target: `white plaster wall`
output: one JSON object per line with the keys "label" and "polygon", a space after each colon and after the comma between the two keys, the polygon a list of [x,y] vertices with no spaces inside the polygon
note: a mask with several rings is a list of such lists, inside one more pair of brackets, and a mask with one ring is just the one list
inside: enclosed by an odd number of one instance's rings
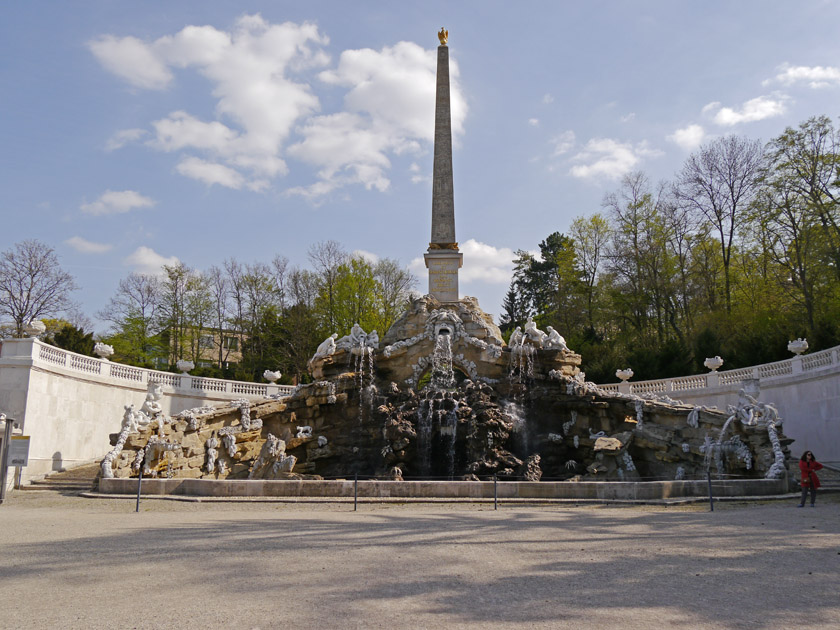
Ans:
{"label": "white plaster wall", "polygon": [[[148,379],[173,379],[173,374],[142,370],[141,380],[130,381],[109,376],[111,364],[83,356],[87,372],[72,368],[68,352],[65,366],[43,360],[41,354],[42,344],[35,339],[4,340],[0,356],[0,411],[22,422],[22,433],[30,436],[29,466],[22,468],[22,483],[39,478],[51,472],[102,458],[110,449],[109,434],[119,431],[125,405],[134,404],[138,410],[145,399]],[[288,390],[276,385],[258,385],[211,379],[180,378],[178,387],[164,385],[161,403],[165,413],[170,415],[186,409],[206,405],[219,405],[238,398],[261,399],[267,394]],[[203,383],[223,391],[204,391],[194,387]],[[246,393],[251,388],[261,393]]]}

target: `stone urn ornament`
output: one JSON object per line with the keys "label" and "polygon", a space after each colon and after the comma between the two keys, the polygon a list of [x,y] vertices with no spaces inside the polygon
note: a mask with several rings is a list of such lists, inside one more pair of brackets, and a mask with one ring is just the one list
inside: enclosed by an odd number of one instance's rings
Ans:
{"label": "stone urn ornament", "polygon": [[46,331],[46,325],[42,321],[38,320],[32,320],[22,329],[28,336],[33,338],[37,337],[42,334]]}
{"label": "stone urn ornament", "polygon": [[706,358],[704,362],[704,366],[710,370],[711,372],[715,372],[723,365],[724,361],[720,356],[716,356],[711,358]]}
{"label": "stone urn ornament", "polygon": [[802,354],[807,350],[809,346],[807,340],[803,338],[799,338],[789,342],[787,346],[788,350],[798,356]]}
{"label": "stone urn ornament", "polygon": [[114,355],[114,350],[113,346],[101,342],[97,342],[94,347],[94,352],[101,360],[108,361],[110,356]]}
{"label": "stone urn ornament", "polygon": [[634,374],[633,370],[629,368],[621,369],[616,371],[616,377],[620,379],[623,382],[625,382],[631,378]]}
{"label": "stone urn ornament", "polygon": [[181,371],[183,375],[187,375],[189,372],[195,368],[195,364],[191,361],[187,360],[180,360],[176,362],[176,368]]}
{"label": "stone urn ornament", "polygon": [[279,370],[277,371],[273,371],[266,369],[263,374],[263,378],[273,384],[281,378],[282,374]]}

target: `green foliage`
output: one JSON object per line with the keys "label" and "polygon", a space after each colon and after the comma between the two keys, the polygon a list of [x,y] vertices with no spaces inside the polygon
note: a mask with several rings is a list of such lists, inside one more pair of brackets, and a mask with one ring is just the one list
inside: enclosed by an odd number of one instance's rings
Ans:
{"label": "green foliage", "polygon": [[81,328],[61,319],[44,319],[43,322],[47,328],[43,340],[48,343],[57,347],[73,352],[89,356],[94,356],[93,350],[95,343],[93,337],[93,332],[87,333]]}
{"label": "green foliage", "polygon": [[569,230],[573,240],[554,232],[539,245],[540,257],[519,249],[514,260],[514,277],[503,305],[502,323],[506,331],[532,315],[541,327],[551,324],[566,337],[570,346],[582,354],[587,377],[598,382],[615,382],[615,369],[632,367],[637,381],[706,371],[704,359],[720,355],[730,369],[788,358],[787,341],[807,336],[811,352],[840,344],[840,199],[840,134],[827,116],[810,119],[772,140],[763,152],[757,142],[734,136],[713,141],[689,157],[673,184],[665,182],[653,188],[644,173],[631,173],[603,200],[604,213],[576,219]]}

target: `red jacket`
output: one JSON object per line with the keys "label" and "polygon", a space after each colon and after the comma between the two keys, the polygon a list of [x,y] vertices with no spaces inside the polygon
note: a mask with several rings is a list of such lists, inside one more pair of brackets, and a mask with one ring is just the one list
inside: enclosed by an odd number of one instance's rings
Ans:
{"label": "red jacket", "polygon": [[812,459],[810,462],[800,460],[799,465],[801,471],[802,477],[801,485],[805,486],[809,486],[811,482],[810,480],[813,480],[813,488],[817,489],[821,486],[819,479],[815,473],[817,471],[823,468],[822,464]]}

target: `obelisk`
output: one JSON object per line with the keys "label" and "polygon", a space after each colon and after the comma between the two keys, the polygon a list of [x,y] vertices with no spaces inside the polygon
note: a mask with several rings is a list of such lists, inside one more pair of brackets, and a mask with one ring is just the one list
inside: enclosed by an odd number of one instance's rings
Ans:
{"label": "obelisk", "polygon": [[442,302],[454,302],[458,300],[458,269],[463,265],[463,254],[459,252],[455,236],[453,182],[452,165],[451,114],[450,101],[448,31],[442,28],[438,35],[440,42],[438,49],[435,119],[432,216],[431,240],[428,250],[424,257],[426,266],[429,271],[429,294]]}

